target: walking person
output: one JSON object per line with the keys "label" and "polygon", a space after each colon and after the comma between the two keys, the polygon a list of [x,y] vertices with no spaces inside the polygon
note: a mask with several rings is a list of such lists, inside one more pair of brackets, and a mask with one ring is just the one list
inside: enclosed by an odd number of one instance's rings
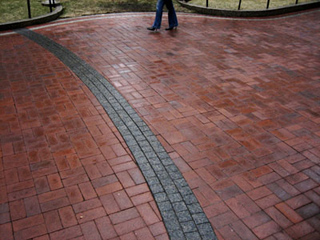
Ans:
{"label": "walking person", "polygon": [[165,4],[168,11],[168,17],[169,27],[164,30],[172,30],[178,27],[178,22],[176,14],[172,0],[158,0],[157,3],[156,10],[156,14],[154,22],[152,26],[153,27],[148,27],[147,29],[151,31],[157,31],[161,27],[163,8]]}

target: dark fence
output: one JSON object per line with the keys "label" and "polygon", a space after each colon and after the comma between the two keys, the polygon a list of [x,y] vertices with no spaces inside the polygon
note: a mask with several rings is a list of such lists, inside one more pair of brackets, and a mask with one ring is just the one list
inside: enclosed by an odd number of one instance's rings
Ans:
{"label": "dark fence", "polygon": [[[55,0],[49,0],[49,4],[50,12],[54,11],[53,10],[53,6],[54,8],[56,4],[55,5]],[[31,13],[30,0],[27,0],[28,17],[31,18],[32,18]]]}
{"label": "dark fence", "polygon": [[[266,7],[266,9],[269,9],[270,1],[271,0],[267,0]],[[241,8],[241,4],[242,0],[239,0],[238,9],[239,11]],[[209,0],[206,0],[206,6],[208,9],[209,4]],[[295,4],[298,4],[298,0],[296,0]]]}

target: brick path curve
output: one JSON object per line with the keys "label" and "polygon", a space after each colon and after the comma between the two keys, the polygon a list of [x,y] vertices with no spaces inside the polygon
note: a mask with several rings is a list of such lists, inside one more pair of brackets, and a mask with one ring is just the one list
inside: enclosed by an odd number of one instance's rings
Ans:
{"label": "brick path curve", "polygon": [[[319,99],[320,60],[319,55],[319,9],[301,14],[265,19],[228,19],[189,14],[178,14],[180,25],[177,31],[150,33],[145,30],[152,22],[154,14],[147,13],[105,15],[62,20],[32,29],[67,48],[102,74],[124,97],[151,129],[185,178],[214,229],[219,239],[319,239],[320,158]],[[72,72],[52,54],[20,35],[9,32],[0,35],[0,100],[1,171],[0,200],[0,239],[157,239],[168,239],[168,235],[153,197],[127,145],[96,98]]]}

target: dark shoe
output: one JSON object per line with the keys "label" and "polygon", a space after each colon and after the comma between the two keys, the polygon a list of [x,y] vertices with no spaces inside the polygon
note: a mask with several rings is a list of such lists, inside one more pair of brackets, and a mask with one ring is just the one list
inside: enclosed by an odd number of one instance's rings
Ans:
{"label": "dark shoe", "polygon": [[151,31],[157,31],[157,29],[153,27],[148,27],[147,29]]}
{"label": "dark shoe", "polygon": [[177,28],[178,27],[169,27],[165,29],[166,31],[170,31]]}

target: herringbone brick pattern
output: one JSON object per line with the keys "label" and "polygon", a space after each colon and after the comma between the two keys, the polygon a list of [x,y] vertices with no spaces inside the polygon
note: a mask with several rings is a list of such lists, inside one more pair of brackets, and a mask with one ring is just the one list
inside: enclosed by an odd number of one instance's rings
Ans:
{"label": "herringbone brick pattern", "polygon": [[[180,25],[177,31],[152,33],[145,30],[152,23],[153,14],[123,14],[61,22],[61,25],[46,27],[37,31],[71,50],[103,74],[122,94],[152,129],[184,176],[208,217],[219,239],[320,239],[320,71],[319,43],[320,35],[320,17],[319,10],[273,19],[221,19],[189,14],[178,14]],[[0,131],[1,135],[0,230],[2,239],[168,239],[161,217],[146,183],[123,140],[93,95],[62,63],[42,48],[18,35],[0,36],[1,82],[1,113]]]}
{"label": "herringbone brick pattern", "polygon": [[1,37],[1,111],[1,158],[0,239],[6,240],[13,239],[150,239],[168,239],[166,231],[159,212],[145,180],[117,130],[91,92],[56,58],[36,44],[18,35],[11,35],[6,37]]}

